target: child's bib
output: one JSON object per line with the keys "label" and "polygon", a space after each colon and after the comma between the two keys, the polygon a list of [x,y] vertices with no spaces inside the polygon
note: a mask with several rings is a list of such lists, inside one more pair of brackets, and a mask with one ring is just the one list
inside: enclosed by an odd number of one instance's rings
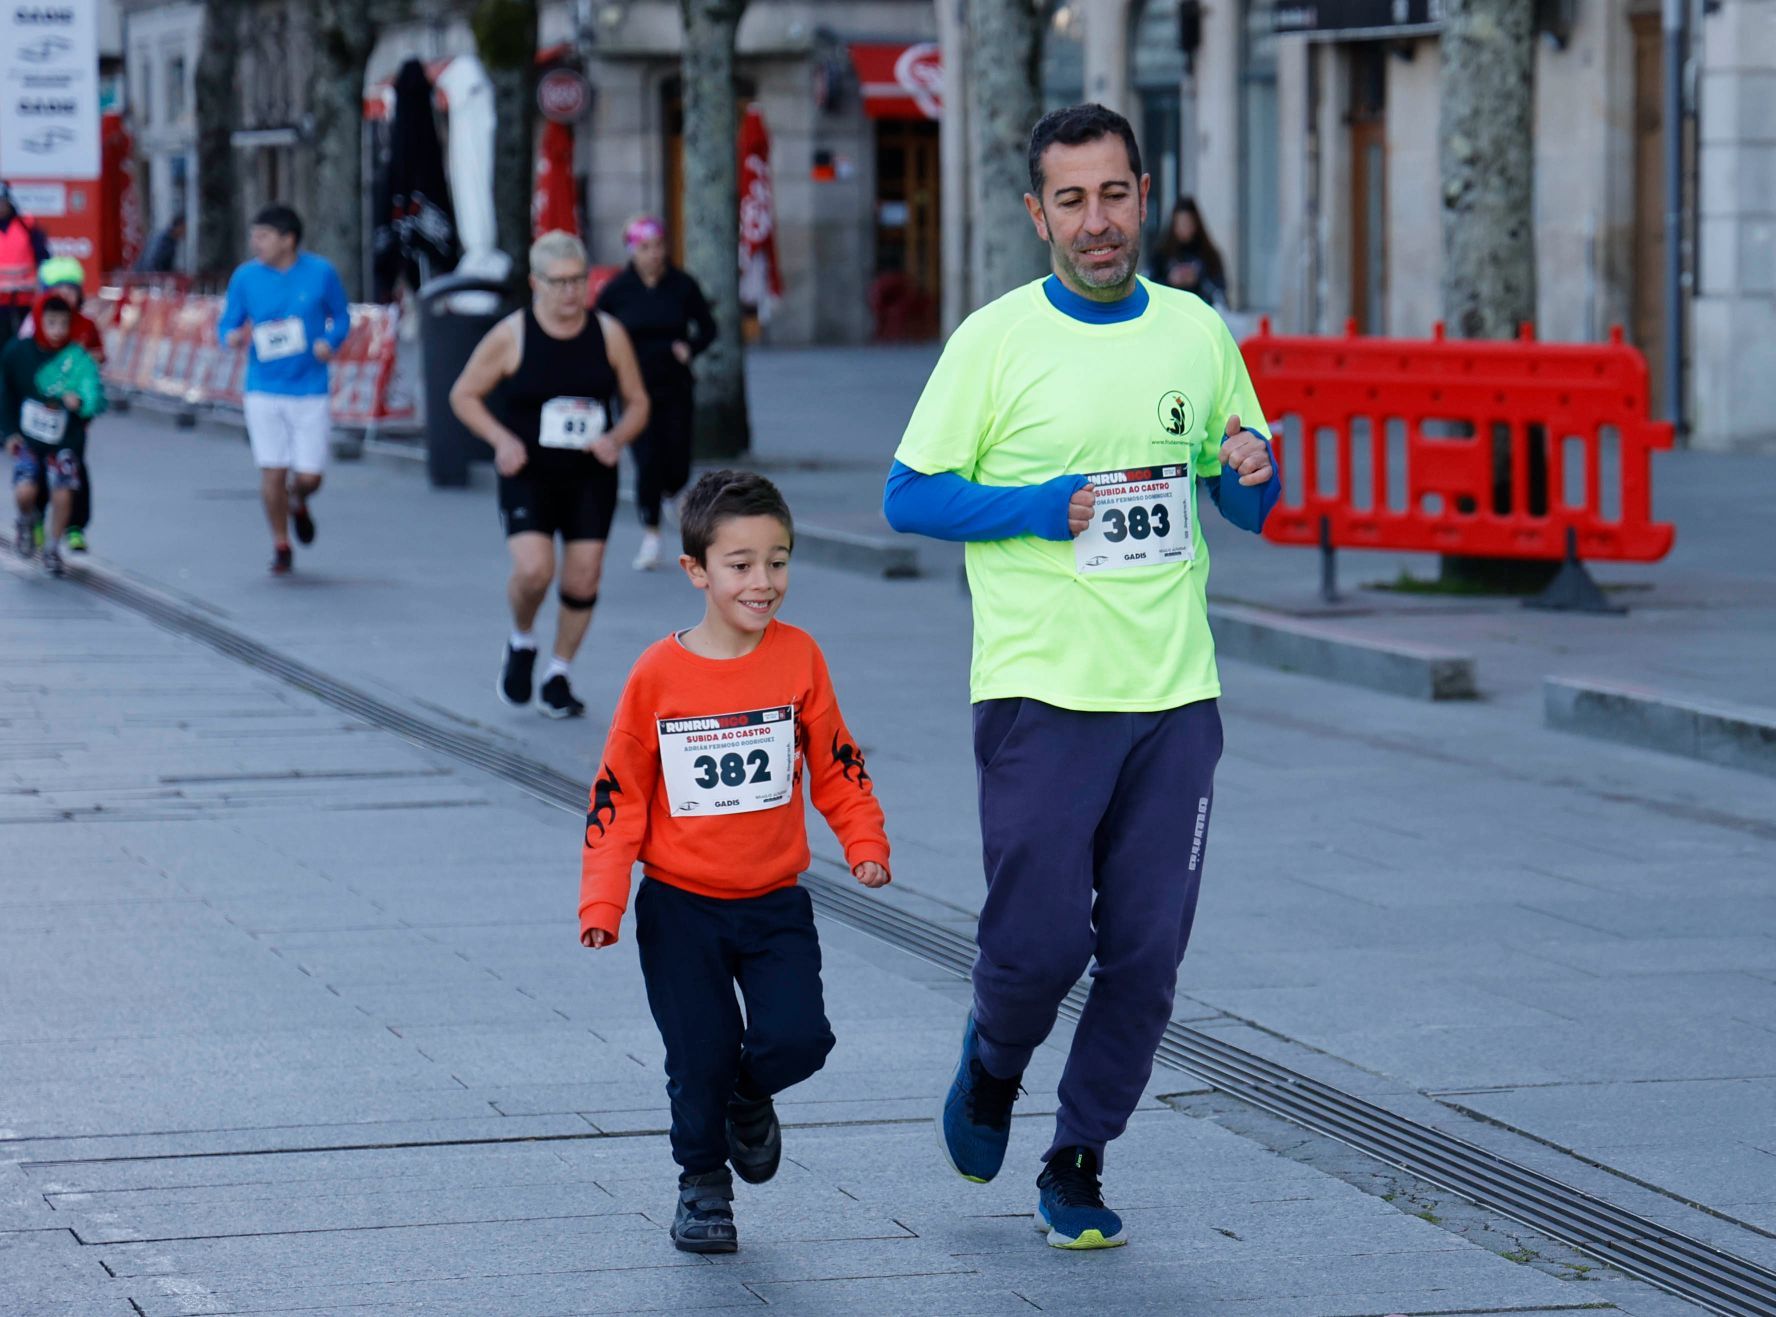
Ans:
{"label": "child's bib", "polygon": [[792,798],[796,718],[793,704],[773,708],[705,716],[657,719],[662,771],[672,814],[678,818],[761,811],[786,805]]}
{"label": "child's bib", "polygon": [[24,436],[39,443],[50,444],[59,443],[65,435],[68,421],[68,412],[48,406],[34,399],[27,399],[22,404],[20,418],[20,430]]}

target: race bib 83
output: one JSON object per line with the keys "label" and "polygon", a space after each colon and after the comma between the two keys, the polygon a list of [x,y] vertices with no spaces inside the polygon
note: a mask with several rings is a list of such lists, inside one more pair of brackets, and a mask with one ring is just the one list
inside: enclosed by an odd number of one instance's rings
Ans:
{"label": "race bib 83", "polygon": [[557,397],[550,400],[541,408],[539,442],[545,448],[584,449],[592,440],[605,432],[608,419],[604,405],[593,399],[570,397]]}

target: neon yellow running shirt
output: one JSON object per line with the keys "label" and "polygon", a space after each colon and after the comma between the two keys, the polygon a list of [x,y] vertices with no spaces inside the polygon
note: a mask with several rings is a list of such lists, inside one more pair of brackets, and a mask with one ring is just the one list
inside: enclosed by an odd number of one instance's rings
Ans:
{"label": "neon yellow running shirt", "polygon": [[1037,280],[974,312],[953,334],[919,400],[895,459],[924,475],[952,472],[986,486],[1029,486],[1066,474],[1173,472],[1184,508],[1167,515],[1137,499],[1155,484],[1126,484],[1138,496],[1118,525],[1120,549],[1166,525],[1176,543],[1186,508],[1192,557],[1147,565],[1105,567],[1102,553],[1083,557],[1080,545],[1030,536],[966,544],[966,565],[973,603],[972,701],[1021,696],[1080,711],[1157,711],[1215,697],[1220,691],[1205,604],[1210,555],[1196,514],[1195,479],[1220,473],[1218,456],[1229,414],[1265,436],[1269,432],[1236,344],[1219,315],[1197,297],[1142,280],[1150,299],[1141,316],[1121,323],[1088,325],[1053,307]]}

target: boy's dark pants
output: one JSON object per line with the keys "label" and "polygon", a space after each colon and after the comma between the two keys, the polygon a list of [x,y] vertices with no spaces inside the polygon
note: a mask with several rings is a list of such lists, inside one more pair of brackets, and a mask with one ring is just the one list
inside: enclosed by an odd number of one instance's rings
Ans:
{"label": "boy's dark pants", "polygon": [[[644,877],[635,900],[637,944],[650,1007],[665,1044],[673,1157],[687,1175],[711,1172],[727,1164],[726,1107],[743,1075],[749,1093],[772,1096],[818,1072],[836,1041],[824,1013],[820,954],[810,897],[797,885],[747,899],[711,899]],[[745,1019],[735,995],[736,983],[745,1002]]]}

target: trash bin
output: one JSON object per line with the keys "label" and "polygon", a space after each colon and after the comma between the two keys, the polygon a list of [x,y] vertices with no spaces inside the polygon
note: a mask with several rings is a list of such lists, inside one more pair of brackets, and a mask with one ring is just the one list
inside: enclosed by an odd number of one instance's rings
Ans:
{"label": "trash bin", "polygon": [[[449,274],[427,281],[417,290],[423,368],[428,480],[435,487],[459,487],[467,484],[470,460],[491,455],[488,447],[459,421],[449,405],[449,393],[476,346],[506,311],[507,283],[478,276]],[[487,312],[461,311],[450,304],[457,294],[492,294],[498,299]]]}

